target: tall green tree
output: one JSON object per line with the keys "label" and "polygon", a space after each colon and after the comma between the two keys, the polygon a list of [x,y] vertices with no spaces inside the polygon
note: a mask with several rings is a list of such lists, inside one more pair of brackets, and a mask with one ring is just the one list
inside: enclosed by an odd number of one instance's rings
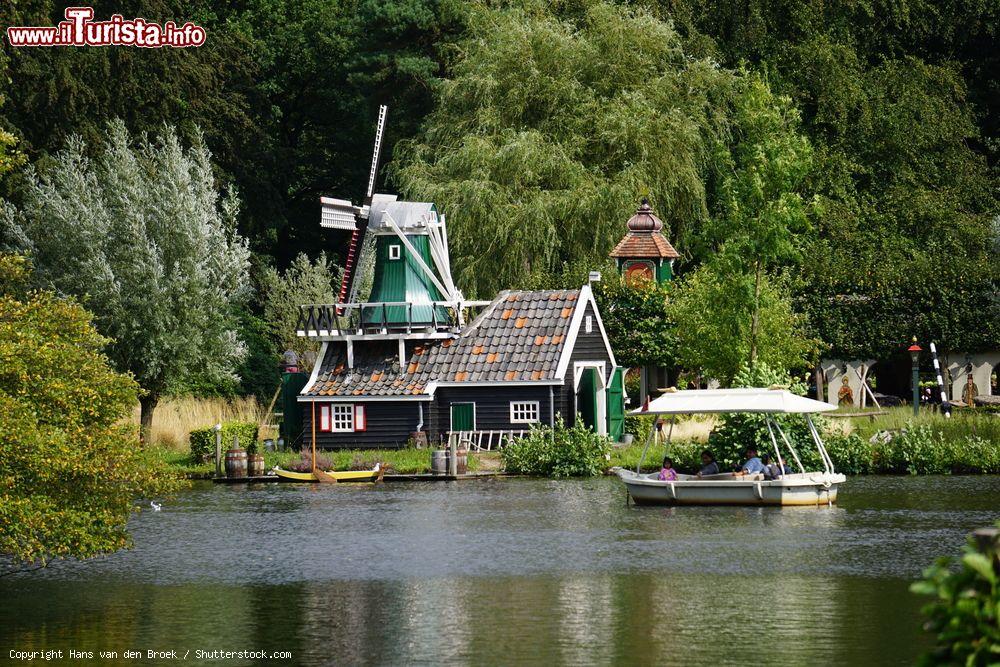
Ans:
{"label": "tall green tree", "polygon": [[320,345],[313,339],[299,337],[296,332],[301,305],[334,303],[338,300],[333,283],[338,282],[340,272],[322,252],[314,263],[304,253],[297,256],[287,270],[281,273],[270,267],[264,269],[260,279],[263,304],[264,319],[268,324],[271,335],[276,339],[281,350],[292,350],[302,357],[309,352],[315,353]]}
{"label": "tall green tree", "polygon": [[110,124],[102,148],[94,161],[87,157],[84,142],[74,137],[57,156],[51,169],[39,175],[31,174],[24,204],[19,210],[5,202],[2,219],[8,238],[36,261],[38,282],[63,294],[76,296],[94,312],[97,329],[111,340],[107,351],[118,370],[132,373],[144,391],[140,399],[142,434],[148,433],[159,397],[176,379],[195,374],[207,379],[232,377],[246,349],[236,335],[233,306],[247,298],[249,250],[234,228],[239,203],[233,191],[222,199],[215,185],[208,151],[199,140],[186,150],[173,130],[166,127],[158,138],[144,136],[134,142],[121,122]]}
{"label": "tall green tree", "polygon": [[654,5],[675,19],[690,51],[713,56],[727,66],[746,62],[767,73],[772,88],[791,97],[803,116],[803,130],[814,146],[814,165],[807,187],[821,198],[822,212],[813,217],[816,233],[810,235],[795,292],[797,306],[809,312],[815,331],[831,344],[833,355],[852,357],[883,356],[904,346],[911,334],[938,341],[939,347],[966,350],[1000,346],[991,300],[1000,288],[1000,269],[988,250],[989,221],[998,211],[995,135],[1000,119],[996,78],[982,75],[997,68],[998,52],[991,46],[1000,27],[1000,11],[995,3],[937,3],[921,2],[830,3],[763,0],[736,3],[713,0],[665,0]]}
{"label": "tall green tree", "polygon": [[477,6],[469,18],[470,27],[446,78],[434,86],[435,105],[418,140],[399,144],[391,174],[408,197],[435,201],[448,217],[455,277],[467,292],[483,296],[539,271],[555,271],[564,261],[584,259],[600,263],[623,232],[623,220],[635,205],[640,192],[647,188],[680,248],[686,247],[708,216],[706,185],[712,178],[718,145],[725,146],[730,122],[728,111],[740,75],[721,69],[709,59],[690,58],[670,24],[643,12],[599,1],[551,7],[537,3],[526,8]]}
{"label": "tall green tree", "polygon": [[[709,237],[720,250],[712,260],[738,286],[747,275],[753,287],[748,303],[750,308],[749,352],[747,361],[751,366],[756,362],[760,343],[761,295],[766,276],[783,264],[795,264],[800,258],[800,250],[809,227],[808,206],[800,193],[811,167],[811,148],[807,139],[798,133],[798,115],[788,99],[774,96],[761,78],[750,75],[733,104],[733,144],[722,172],[718,208],[710,227]],[[705,301],[705,309],[715,308],[716,302]]]}
{"label": "tall green tree", "polygon": [[135,510],[134,499],[162,495],[177,487],[162,463],[145,455],[137,445],[135,433],[125,422],[136,401],[138,386],[131,377],[115,372],[102,351],[108,342],[94,330],[90,315],[75,301],[58,298],[53,293],[27,290],[27,264],[24,258],[0,253],[0,553],[16,566],[44,564],[54,557],[87,558],[128,546],[127,520]]}
{"label": "tall green tree", "polygon": [[677,361],[682,367],[700,370],[706,376],[728,385],[741,369],[749,366],[751,361],[780,369],[804,368],[815,353],[817,341],[810,339],[805,328],[805,318],[795,312],[785,286],[762,273],[759,280],[751,273],[729,271],[724,263],[710,262],[684,277],[674,289],[669,308],[677,341]]}
{"label": "tall green tree", "polygon": [[674,367],[677,361],[677,333],[669,307],[670,289],[652,281],[643,281],[631,284],[616,273],[606,272],[601,281],[595,285],[594,293],[604,324],[618,363],[629,368],[649,366]]}

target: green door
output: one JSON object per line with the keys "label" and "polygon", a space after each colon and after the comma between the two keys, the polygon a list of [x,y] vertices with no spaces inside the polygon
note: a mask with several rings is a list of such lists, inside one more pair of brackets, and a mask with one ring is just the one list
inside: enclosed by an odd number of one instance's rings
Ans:
{"label": "green door", "polygon": [[586,426],[596,432],[597,430],[597,372],[595,368],[590,367],[583,370],[577,393],[577,408],[581,418]]}
{"label": "green door", "polygon": [[607,413],[608,435],[616,442],[621,440],[624,428],[624,369],[619,367],[613,371],[607,392]]}
{"label": "green door", "polygon": [[309,373],[284,373],[281,382],[281,400],[280,404],[282,415],[280,429],[280,434],[285,440],[285,446],[297,448],[301,443],[301,439],[303,432],[303,405],[297,401],[297,397],[309,380]]}
{"label": "green door", "polygon": [[451,403],[451,431],[471,431],[475,430],[475,403]]}

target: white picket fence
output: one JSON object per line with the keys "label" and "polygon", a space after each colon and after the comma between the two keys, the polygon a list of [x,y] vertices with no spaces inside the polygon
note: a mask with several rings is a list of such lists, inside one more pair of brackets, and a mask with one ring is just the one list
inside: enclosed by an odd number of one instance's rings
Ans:
{"label": "white picket fence", "polygon": [[524,437],[527,431],[523,430],[488,430],[466,431],[451,431],[447,432],[449,446],[453,443],[460,447],[464,445],[474,451],[492,451],[494,448],[498,450],[515,439]]}

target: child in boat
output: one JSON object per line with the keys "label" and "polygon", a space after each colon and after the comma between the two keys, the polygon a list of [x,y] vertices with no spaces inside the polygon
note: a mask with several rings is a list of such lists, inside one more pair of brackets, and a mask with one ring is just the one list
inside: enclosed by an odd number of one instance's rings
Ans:
{"label": "child in boat", "polygon": [[676,481],[678,476],[676,471],[673,468],[672,458],[666,457],[663,460],[661,469],[658,476],[658,480],[663,481]]}
{"label": "child in boat", "polygon": [[763,462],[764,468],[762,472],[765,480],[778,480],[784,472],[779,464],[773,462],[770,455],[765,454],[763,457]]}

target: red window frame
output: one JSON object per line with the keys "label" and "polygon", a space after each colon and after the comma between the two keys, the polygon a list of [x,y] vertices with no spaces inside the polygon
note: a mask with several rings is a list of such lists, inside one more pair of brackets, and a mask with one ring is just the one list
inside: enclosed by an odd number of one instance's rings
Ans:
{"label": "red window frame", "polygon": [[[319,417],[317,427],[317,431],[327,433],[334,432],[343,433],[352,431],[334,431],[333,426],[333,403],[319,403]],[[367,430],[367,417],[365,404],[351,404],[353,413],[353,432],[363,432]]]}

